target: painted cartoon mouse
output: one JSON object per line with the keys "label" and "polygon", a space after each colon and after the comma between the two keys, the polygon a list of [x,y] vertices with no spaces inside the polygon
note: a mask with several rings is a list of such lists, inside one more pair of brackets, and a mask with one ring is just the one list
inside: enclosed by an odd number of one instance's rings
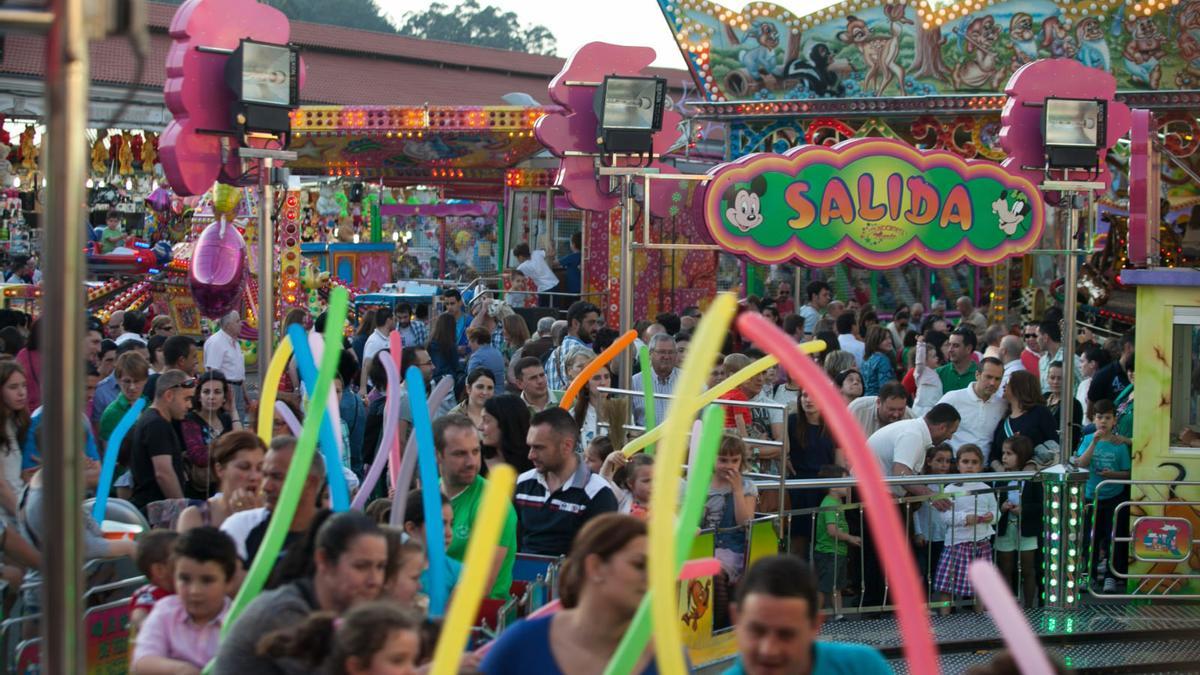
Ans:
{"label": "painted cartoon mouse", "polygon": [[1014,235],[1017,229],[1024,220],[1029,211],[1029,205],[1024,195],[1019,193],[1002,190],[997,200],[992,203],[992,210],[998,217],[1000,229],[1008,236]]}
{"label": "painted cartoon mouse", "polygon": [[751,181],[748,186],[744,183],[736,184],[727,190],[724,200],[730,205],[725,212],[726,219],[735,227],[743,232],[747,232],[763,223],[763,218],[761,206],[761,198],[766,195],[767,187],[764,176],[758,176]]}

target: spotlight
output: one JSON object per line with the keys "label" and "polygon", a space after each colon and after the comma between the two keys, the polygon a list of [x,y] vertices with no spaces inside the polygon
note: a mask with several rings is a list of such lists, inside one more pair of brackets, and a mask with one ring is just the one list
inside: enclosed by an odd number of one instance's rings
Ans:
{"label": "spotlight", "polygon": [[235,126],[240,130],[281,134],[290,132],[290,111],[298,106],[298,87],[299,55],[297,49],[290,45],[277,45],[243,39],[227,61],[225,68],[226,82],[236,97],[232,112]]}
{"label": "spotlight", "polygon": [[1042,127],[1047,166],[1052,169],[1068,169],[1099,170],[1099,150],[1106,143],[1106,100],[1046,98],[1043,110]]}
{"label": "spotlight", "polygon": [[596,93],[594,102],[600,127],[600,145],[606,154],[651,153],[654,132],[661,131],[666,87],[666,80],[662,78],[606,76],[603,84]]}

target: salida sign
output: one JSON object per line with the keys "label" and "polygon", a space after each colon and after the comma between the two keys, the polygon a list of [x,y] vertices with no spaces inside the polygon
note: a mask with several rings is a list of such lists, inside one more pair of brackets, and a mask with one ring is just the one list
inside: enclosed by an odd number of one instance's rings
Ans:
{"label": "salida sign", "polygon": [[705,220],[711,234],[724,249],[767,265],[792,261],[812,266],[827,266],[846,259],[872,269],[889,269],[913,260],[940,268],[966,261],[987,266],[1028,250],[1041,239],[1045,216],[1042,198],[1030,180],[1010,174],[995,163],[965,160],[947,151],[923,151],[894,139],[854,139],[831,147],[806,145],[783,154],[757,153],[714,168],[706,193]]}

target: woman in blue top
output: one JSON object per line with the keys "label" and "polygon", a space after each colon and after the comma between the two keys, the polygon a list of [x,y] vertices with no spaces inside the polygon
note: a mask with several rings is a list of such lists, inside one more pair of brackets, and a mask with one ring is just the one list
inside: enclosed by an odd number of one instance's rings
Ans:
{"label": "woman in blue top", "polygon": [[868,396],[877,395],[883,384],[897,379],[894,365],[892,361],[893,347],[892,341],[889,331],[881,325],[875,324],[868,329],[865,345],[865,355],[862,370],[862,375],[864,383],[864,395]]}
{"label": "woman in blue top", "polygon": [[[565,673],[600,672],[609,662],[647,590],[646,558],[647,531],[644,521],[627,515],[608,513],[593,517],[576,535],[571,551],[562,567],[559,591],[563,609],[548,616],[520,621],[502,633],[479,667],[487,675],[527,674],[558,675]],[[652,650],[648,649],[634,669],[635,673],[652,674],[657,672],[652,659]]]}

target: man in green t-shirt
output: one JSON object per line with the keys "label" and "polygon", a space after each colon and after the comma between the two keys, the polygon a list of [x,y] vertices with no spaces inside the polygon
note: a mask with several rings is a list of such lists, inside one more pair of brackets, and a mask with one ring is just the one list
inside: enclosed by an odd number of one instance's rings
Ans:
{"label": "man in green t-shirt", "polygon": [[936,370],[943,387],[943,394],[963,389],[973,384],[976,380],[977,366],[973,358],[977,342],[975,334],[970,328],[961,328],[954,331],[947,341],[947,363]]}
{"label": "man in green t-shirt", "polygon": [[[482,460],[479,438],[473,422],[466,415],[450,414],[437,419],[433,426],[436,454],[444,491],[450,499],[453,513],[451,542],[446,551],[450,558],[462,562],[487,481],[479,475]],[[516,551],[516,514],[511,502],[507,506],[507,514],[492,566],[489,597],[495,599],[507,599],[512,581],[512,572]]]}
{"label": "man in green t-shirt", "polygon": [[142,396],[149,377],[149,364],[146,358],[136,352],[128,352],[118,357],[114,371],[116,380],[121,393],[101,414],[98,432],[102,441],[107,442],[112,433],[127,411],[132,407],[132,403]]}

